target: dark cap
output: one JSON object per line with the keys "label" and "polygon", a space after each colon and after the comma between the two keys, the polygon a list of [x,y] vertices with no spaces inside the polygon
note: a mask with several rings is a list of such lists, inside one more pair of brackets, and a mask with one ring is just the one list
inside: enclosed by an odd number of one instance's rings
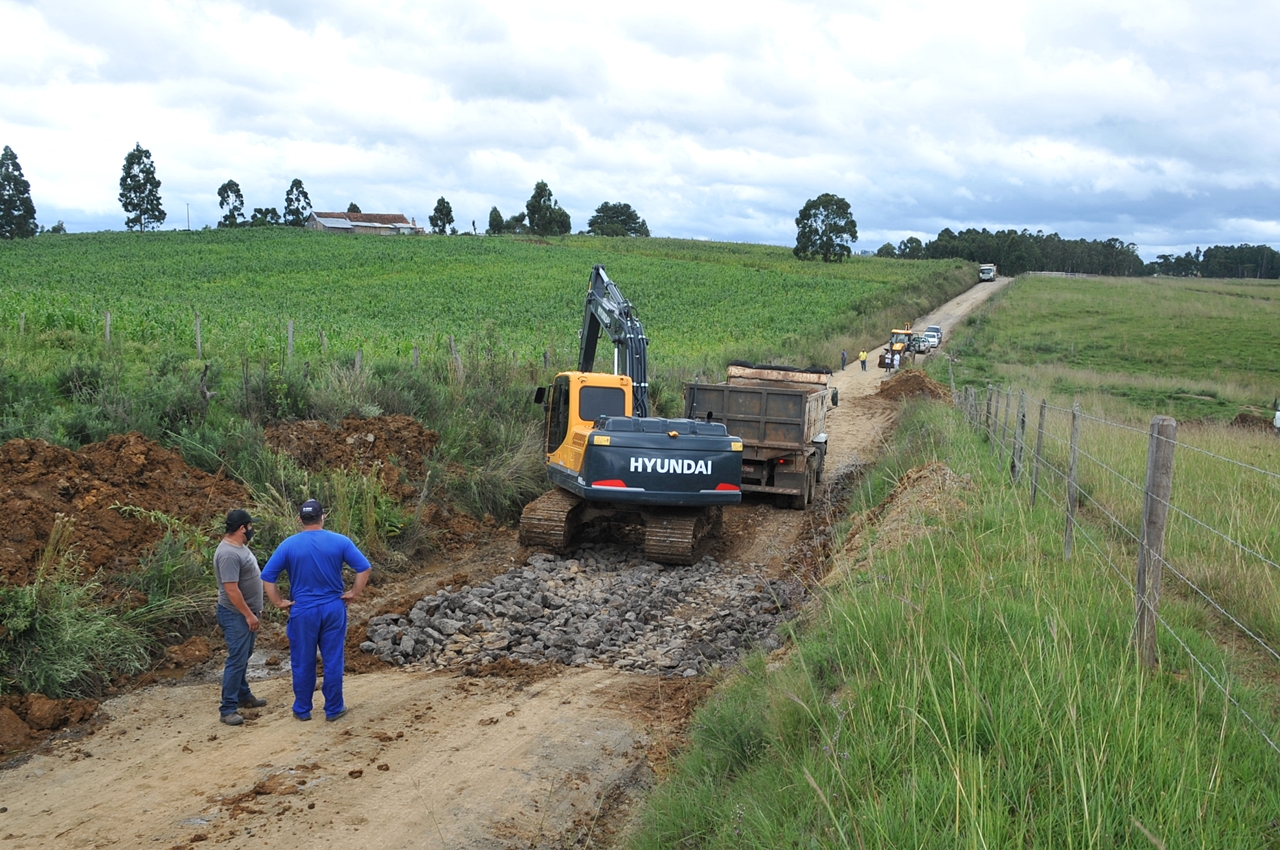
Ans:
{"label": "dark cap", "polygon": [[320,502],[314,499],[309,499],[302,504],[299,510],[299,517],[304,520],[319,520],[324,514],[324,510]]}
{"label": "dark cap", "polygon": [[234,509],[227,514],[226,519],[226,529],[227,533],[231,533],[244,525],[256,523],[258,520],[252,517],[246,510],[240,509]]}

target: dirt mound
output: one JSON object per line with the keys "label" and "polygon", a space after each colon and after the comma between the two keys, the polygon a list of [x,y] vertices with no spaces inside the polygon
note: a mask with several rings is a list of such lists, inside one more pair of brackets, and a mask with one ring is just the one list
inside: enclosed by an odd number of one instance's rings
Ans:
{"label": "dirt mound", "polygon": [[410,482],[419,480],[423,473],[423,462],[439,441],[439,434],[425,428],[411,416],[397,414],[363,419],[349,416],[335,429],[320,421],[308,420],[279,424],[268,428],[264,436],[268,445],[291,456],[308,470],[347,469],[368,473],[376,463],[381,465],[380,476],[388,491],[403,499],[416,497],[416,488],[400,479],[403,470]]}
{"label": "dirt mound", "polygon": [[1241,412],[1230,422],[1230,426],[1234,427],[1254,429],[1270,431],[1274,431],[1275,429],[1272,419],[1247,412]]}
{"label": "dirt mound", "polygon": [[22,695],[10,695],[0,699],[0,753],[8,754],[22,750],[46,738],[48,734],[68,726],[84,722],[96,712],[99,704],[96,700],[51,699],[41,694],[34,693]]}
{"label": "dirt mound", "polygon": [[939,400],[950,400],[950,392],[948,388],[927,376],[924,372],[917,369],[909,369],[900,372],[880,385],[878,392],[880,396],[892,399],[901,399],[918,396],[924,396]]}
{"label": "dirt mound", "polygon": [[40,552],[47,542],[57,513],[74,519],[72,545],[89,573],[134,565],[140,552],[163,537],[163,528],[148,519],[128,517],[111,505],[137,506],[202,524],[248,502],[247,492],[237,483],[187,466],[181,456],[135,433],[117,435],[74,451],[32,439],[12,440],[0,446],[0,512],[7,518],[4,538],[0,545],[0,578],[18,586],[31,580]]}
{"label": "dirt mound", "polygon": [[884,550],[896,548],[931,532],[939,526],[939,519],[945,525],[949,516],[968,509],[966,495],[976,489],[971,477],[958,475],[942,462],[934,461],[908,471],[900,476],[892,492],[881,504],[855,517],[842,553],[824,583],[830,584],[865,560],[872,550]]}

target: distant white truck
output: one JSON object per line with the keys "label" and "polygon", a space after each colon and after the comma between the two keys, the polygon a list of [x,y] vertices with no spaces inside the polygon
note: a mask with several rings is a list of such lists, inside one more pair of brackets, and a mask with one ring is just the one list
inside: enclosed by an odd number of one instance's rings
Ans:
{"label": "distant white truck", "polygon": [[996,279],[997,269],[995,264],[979,264],[979,281],[993,281]]}

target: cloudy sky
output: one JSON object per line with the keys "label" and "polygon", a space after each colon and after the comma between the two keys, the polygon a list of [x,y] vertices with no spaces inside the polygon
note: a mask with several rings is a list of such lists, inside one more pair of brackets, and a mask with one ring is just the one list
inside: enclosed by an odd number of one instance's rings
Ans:
{"label": "cloudy sky", "polygon": [[424,222],[440,195],[450,200],[460,227],[484,227],[491,206],[508,216],[522,210],[536,180],[545,179],[579,230],[601,201],[629,201],[656,235],[794,244],[794,215],[806,199],[831,191],[850,200],[860,230],[859,248],[971,226],[1053,229],[1068,237],[1118,237],[1138,244],[1144,257],[1208,244],[1280,243],[1280,3],[1176,0],[743,2],[536,3],[313,0],[0,2],[6,37],[0,56],[0,142],[16,150],[43,225],[63,219],[72,231],[124,228],[117,187],[124,156],[138,141],[153,154],[170,228],[211,224],[220,216],[216,189],[228,178],[240,183],[248,206],[281,206],[290,180],[301,177],[317,210],[342,210],[353,200],[366,212],[403,212]]}

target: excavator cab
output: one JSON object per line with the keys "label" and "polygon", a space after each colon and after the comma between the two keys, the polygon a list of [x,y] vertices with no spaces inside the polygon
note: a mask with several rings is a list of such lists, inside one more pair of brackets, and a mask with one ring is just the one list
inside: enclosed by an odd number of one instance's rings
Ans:
{"label": "excavator cab", "polygon": [[601,418],[631,415],[633,396],[632,382],[630,377],[600,373],[565,372],[558,375],[550,387],[540,387],[535,394],[535,402],[542,403],[546,414],[545,433],[545,449],[549,463],[555,463],[577,472],[580,467],[582,450],[586,443],[586,436]]}

